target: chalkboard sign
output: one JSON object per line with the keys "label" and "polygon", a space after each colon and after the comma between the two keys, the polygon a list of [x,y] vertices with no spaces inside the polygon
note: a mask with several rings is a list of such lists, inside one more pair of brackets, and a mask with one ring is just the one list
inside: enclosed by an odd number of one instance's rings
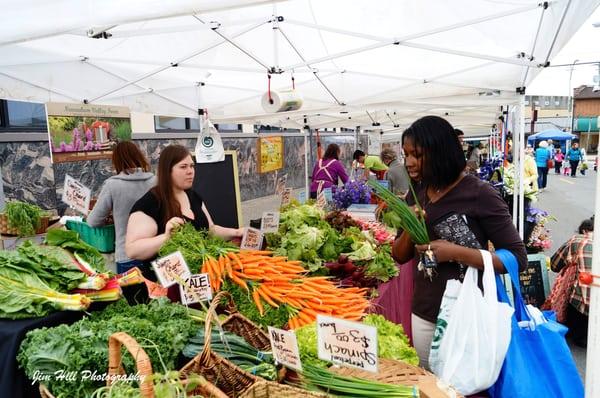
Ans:
{"label": "chalkboard sign", "polygon": [[519,275],[521,291],[521,294],[526,304],[530,304],[539,308],[544,303],[549,292],[549,285],[548,274],[546,264],[546,256],[542,253],[538,254],[528,255],[528,263],[526,269]]}
{"label": "chalkboard sign", "polygon": [[225,160],[221,162],[211,163],[196,163],[195,168],[195,176],[193,184],[193,189],[202,197],[211,216],[215,224],[225,227],[238,228],[242,223],[242,219],[238,173],[237,156],[236,151],[225,151]]}

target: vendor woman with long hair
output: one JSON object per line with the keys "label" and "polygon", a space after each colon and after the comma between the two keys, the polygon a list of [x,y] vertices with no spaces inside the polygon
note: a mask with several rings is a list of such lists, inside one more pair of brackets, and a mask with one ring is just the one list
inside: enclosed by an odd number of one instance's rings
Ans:
{"label": "vendor woman with long hair", "polygon": [[163,150],[159,159],[157,185],[137,201],[131,210],[127,230],[126,243],[125,247],[127,256],[133,259],[149,261],[155,258],[161,246],[170,238],[171,234],[176,227],[187,222],[193,224],[196,229],[207,229],[213,234],[222,238],[227,239],[242,237],[244,228],[227,228],[214,224],[210,215],[202,199],[192,188],[195,172],[195,164],[188,149],[179,145],[170,145]]}
{"label": "vendor woman with long hair", "polygon": [[[507,205],[496,190],[488,183],[465,173],[465,158],[453,128],[446,120],[435,116],[426,116],[416,121],[403,133],[402,140],[406,166],[418,200],[424,211],[428,234],[432,240],[429,245],[437,261],[437,267],[431,276],[419,268],[414,274],[414,292],[412,306],[412,338],[422,366],[428,368],[429,352],[443,294],[448,280],[462,278],[465,265],[483,269],[483,260],[479,250],[454,244],[435,235],[434,226],[454,213],[464,219],[481,247],[487,250],[489,241],[498,249],[507,249],[515,255],[522,270],[527,263],[525,246],[513,224]],[[393,255],[398,262],[404,263],[428,250],[428,245],[414,245],[408,233],[402,232],[393,244]],[[497,273],[506,272],[500,259],[492,253],[494,267]],[[416,204],[413,195],[409,193],[407,201],[410,206]]]}

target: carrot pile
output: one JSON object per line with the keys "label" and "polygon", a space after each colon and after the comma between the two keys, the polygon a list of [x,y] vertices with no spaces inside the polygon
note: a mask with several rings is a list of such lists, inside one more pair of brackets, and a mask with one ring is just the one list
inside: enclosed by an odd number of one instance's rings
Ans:
{"label": "carrot pile", "polygon": [[224,278],[228,278],[235,283],[250,292],[257,308],[262,315],[264,310],[263,301],[276,308],[280,305],[286,305],[292,308],[288,324],[291,330],[316,321],[317,313],[350,320],[360,320],[370,304],[366,297],[367,289],[351,288],[338,289],[328,277],[305,277],[306,270],[301,266],[301,261],[290,261],[285,257],[275,256],[269,251],[256,251],[242,250],[237,253],[231,251],[222,255],[217,259],[208,256],[201,267],[201,272],[209,274],[212,288],[216,291],[220,290]]}

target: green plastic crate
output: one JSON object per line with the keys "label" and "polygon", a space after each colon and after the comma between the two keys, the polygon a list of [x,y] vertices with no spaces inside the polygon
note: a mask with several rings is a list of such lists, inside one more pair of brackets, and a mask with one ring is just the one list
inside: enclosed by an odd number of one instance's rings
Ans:
{"label": "green plastic crate", "polygon": [[82,240],[99,250],[100,252],[111,253],[115,251],[115,230],[114,225],[109,225],[98,227],[92,227],[85,222],[81,222],[70,220],[66,224],[67,229],[78,232]]}

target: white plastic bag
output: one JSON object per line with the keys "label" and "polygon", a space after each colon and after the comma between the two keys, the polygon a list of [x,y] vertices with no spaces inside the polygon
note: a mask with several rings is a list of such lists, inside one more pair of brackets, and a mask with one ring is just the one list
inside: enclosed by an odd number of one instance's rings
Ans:
{"label": "white plastic bag", "polygon": [[456,388],[462,395],[470,395],[489,388],[498,378],[511,339],[511,318],[514,311],[508,304],[497,302],[496,285],[491,255],[488,251],[480,250],[484,261],[483,286],[483,295],[477,285],[478,271],[474,268],[469,266],[462,286],[455,280],[448,281],[438,319],[430,353],[429,363],[432,370],[440,379]]}
{"label": "white plastic bag", "polygon": [[211,163],[224,161],[225,157],[224,149],[219,132],[217,130],[207,118],[202,121],[195,149],[196,161],[198,163]]}

